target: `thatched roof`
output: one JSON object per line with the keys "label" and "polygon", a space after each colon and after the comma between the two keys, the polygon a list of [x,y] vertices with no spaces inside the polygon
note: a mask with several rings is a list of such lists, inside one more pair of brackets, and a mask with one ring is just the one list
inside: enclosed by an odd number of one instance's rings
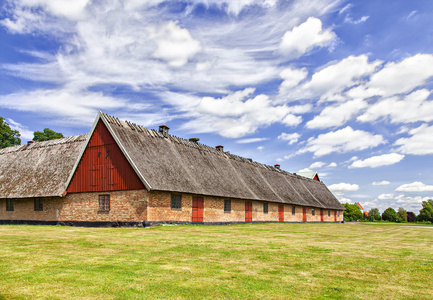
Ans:
{"label": "thatched roof", "polygon": [[68,178],[84,146],[88,134],[84,134],[65,138],[35,143],[28,145],[24,145],[4,148],[0,150],[0,198],[18,198],[37,197],[60,196],[64,193]]}
{"label": "thatched roof", "polygon": [[149,130],[141,126],[106,115],[100,114],[102,119],[146,186],[150,190],[167,191],[232,198],[256,200],[332,209],[345,209],[323,183],[297,175],[235,155],[192,141],[187,140],[170,135],[165,136],[154,130]]}

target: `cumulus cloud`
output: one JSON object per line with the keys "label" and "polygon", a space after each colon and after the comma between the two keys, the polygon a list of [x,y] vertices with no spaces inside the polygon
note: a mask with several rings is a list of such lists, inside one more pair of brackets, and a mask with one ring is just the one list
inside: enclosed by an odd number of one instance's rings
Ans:
{"label": "cumulus cloud", "polygon": [[421,121],[429,122],[433,120],[433,101],[427,101],[427,100],[431,93],[428,89],[420,89],[408,95],[399,97],[397,96],[378,101],[378,102],[368,107],[365,113],[358,117],[357,120],[363,122],[371,122],[379,119],[388,117],[392,123],[411,123]]}
{"label": "cumulus cloud", "polygon": [[177,67],[185,65],[193,56],[199,52],[200,48],[200,43],[192,38],[188,30],[179,26],[174,22],[171,21],[164,25],[156,28],[151,28],[151,34],[157,45],[157,49],[154,51],[153,56],[167,61],[170,66]]}
{"label": "cumulus cloud", "polygon": [[299,153],[313,152],[315,157],[319,157],[325,155],[335,152],[340,153],[344,153],[352,151],[358,151],[370,148],[372,148],[385,143],[385,141],[381,135],[374,135],[368,132],[360,130],[354,130],[349,126],[342,129],[322,134],[315,138],[313,137],[308,140],[306,146],[299,151]]}
{"label": "cumulus cloud", "polygon": [[297,133],[287,134],[289,133],[281,133],[278,137],[279,140],[289,141],[289,145],[293,144],[297,142],[301,135]]}
{"label": "cumulus cloud", "polygon": [[333,184],[328,186],[329,189],[333,192],[344,192],[355,191],[359,190],[359,185],[355,184],[345,183],[339,183],[337,184]]}
{"label": "cumulus cloud", "polygon": [[400,186],[396,189],[396,191],[401,192],[433,192],[433,185],[427,185],[421,182],[417,182],[419,181],[408,184],[404,184]]}
{"label": "cumulus cloud", "polygon": [[416,128],[409,131],[409,135],[412,137],[406,138],[401,138],[397,140],[394,144],[399,147],[397,149],[400,153],[407,154],[420,155],[433,154],[433,126],[428,126],[426,123]]}
{"label": "cumulus cloud", "polygon": [[277,122],[290,126],[296,126],[302,121],[302,117],[294,115],[292,112],[300,108],[292,108],[285,105],[277,106],[273,106],[271,101],[268,96],[262,94],[254,97],[251,97],[255,90],[254,88],[248,88],[243,90],[233,93],[221,98],[203,97],[193,109],[192,113],[196,115],[193,120],[189,121],[182,126],[183,129],[190,130],[197,132],[216,132],[223,136],[230,138],[238,138],[254,132],[260,127],[265,127]]}
{"label": "cumulus cloud", "polygon": [[299,57],[303,55],[312,49],[317,46],[321,47],[326,46],[329,42],[335,38],[335,34],[330,30],[323,30],[321,20],[313,17],[309,17],[307,21],[295,27],[290,31],[286,32],[283,37],[280,46],[280,52],[289,58],[295,58]]}
{"label": "cumulus cloud", "polygon": [[329,164],[328,167],[337,167],[337,163],[333,162]]}
{"label": "cumulus cloud", "polygon": [[281,71],[280,75],[283,80],[279,88],[279,93],[280,97],[282,97],[286,95],[296,86],[303,80],[307,77],[308,73],[308,72],[305,68],[299,69],[295,69],[291,67],[288,67]]}
{"label": "cumulus cloud", "polygon": [[360,99],[356,99],[345,103],[334,106],[328,106],[324,108],[320,114],[316,116],[311,120],[307,122],[306,127],[312,129],[319,128],[324,129],[322,128],[338,127],[344,124],[350,120],[362,110],[368,106],[367,102]]}
{"label": "cumulus cloud", "polygon": [[374,168],[391,165],[395,164],[401,161],[405,156],[400,154],[394,153],[390,153],[392,154],[386,154],[378,156],[374,156],[366,159],[364,160],[357,160],[352,163],[349,167],[350,168],[363,168],[367,167]]}
{"label": "cumulus cloud", "polygon": [[319,162],[315,162],[310,165],[309,169],[313,169],[312,170],[323,167],[326,163],[318,161]]}
{"label": "cumulus cloud", "polygon": [[373,182],[372,185],[377,186],[389,185],[391,183],[388,181],[384,181],[386,180],[378,182]]}

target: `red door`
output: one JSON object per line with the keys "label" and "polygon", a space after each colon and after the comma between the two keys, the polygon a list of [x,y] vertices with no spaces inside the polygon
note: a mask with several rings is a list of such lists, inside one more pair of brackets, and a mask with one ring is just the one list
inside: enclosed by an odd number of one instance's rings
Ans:
{"label": "red door", "polygon": [[337,222],[337,211],[334,211],[334,222]]}
{"label": "red door", "polygon": [[252,222],[252,202],[245,202],[245,222]]}
{"label": "red door", "polygon": [[323,216],[323,209],[321,209],[320,212],[321,222],[323,222],[324,221]]}
{"label": "red door", "polygon": [[203,206],[204,199],[201,197],[193,197],[192,219],[192,222],[203,222]]}
{"label": "red door", "polygon": [[303,222],[306,222],[307,220],[306,212],[306,208],[304,206],[303,211]]}
{"label": "red door", "polygon": [[280,205],[278,206],[279,216],[279,222],[284,222],[284,205]]}

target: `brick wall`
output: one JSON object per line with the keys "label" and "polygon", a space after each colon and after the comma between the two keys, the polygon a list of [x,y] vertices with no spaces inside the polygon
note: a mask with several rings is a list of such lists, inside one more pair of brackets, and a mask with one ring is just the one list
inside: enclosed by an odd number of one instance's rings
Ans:
{"label": "brick wall", "polygon": [[0,199],[0,220],[18,220],[41,221],[56,221],[60,213],[63,203],[63,199],[59,197],[51,197],[47,198],[42,198],[43,211],[34,211],[34,198],[16,199],[13,200],[14,206],[14,211],[6,211],[6,199]]}
{"label": "brick wall", "polygon": [[[101,222],[109,222],[122,221],[126,222],[131,221],[146,221],[148,195],[147,190],[141,190],[117,191],[110,192],[72,193],[66,195],[59,217],[59,221],[78,221]],[[99,212],[99,195],[110,195],[110,210],[107,212]]]}
{"label": "brick wall", "polygon": [[192,195],[182,194],[181,209],[171,209],[171,193],[167,192],[149,192],[149,198],[147,210],[147,221],[170,221],[191,222],[192,218]]}

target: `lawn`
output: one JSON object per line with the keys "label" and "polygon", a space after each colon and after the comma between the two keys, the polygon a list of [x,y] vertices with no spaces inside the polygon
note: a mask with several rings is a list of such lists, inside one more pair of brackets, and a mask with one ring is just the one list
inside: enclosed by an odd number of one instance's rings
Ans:
{"label": "lawn", "polygon": [[136,298],[159,299],[382,299],[432,299],[433,265],[433,228],[359,224],[287,224],[279,223],[217,226],[158,226],[150,228],[86,228],[51,226],[0,226],[0,299],[131,299]]}

